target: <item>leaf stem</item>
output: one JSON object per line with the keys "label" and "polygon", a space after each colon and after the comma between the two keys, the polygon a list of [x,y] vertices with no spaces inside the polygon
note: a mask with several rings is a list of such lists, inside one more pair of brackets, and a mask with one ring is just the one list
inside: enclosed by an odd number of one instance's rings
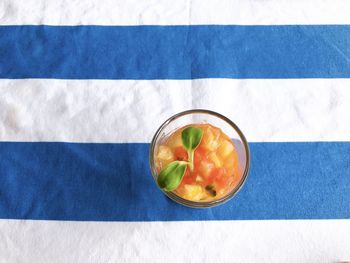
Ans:
{"label": "leaf stem", "polygon": [[187,161],[176,161],[180,164],[184,164],[188,165],[191,164]]}
{"label": "leaf stem", "polygon": [[193,150],[189,150],[188,153],[189,158],[188,162],[189,166],[191,172],[193,172],[194,166],[193,162],[194,160],[194,152]]}

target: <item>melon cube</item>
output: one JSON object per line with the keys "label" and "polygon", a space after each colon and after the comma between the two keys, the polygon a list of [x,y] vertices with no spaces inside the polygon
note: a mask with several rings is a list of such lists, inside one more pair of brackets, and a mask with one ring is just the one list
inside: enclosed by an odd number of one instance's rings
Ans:
{"label": "melon cube", "polygon": [[159,145],[157,156],[158,159],[166,161],[170,161],[174,160],[174,156],[170,148],[170,147],[162,145],[160,147]]}
{"label": "melon cube", "polygon": [[201,176],[206,177],[208,177],[211,173],[212,171],[215,167],[215,165],[211,162],[204,160],[202,161],[201,161],[200,165],[198,170],[199,170]]}
{"label": "melon cube", "polygon": [[217,168],[222,166],[222,162],[215,152],[211,152],[208,157],[209,157],[210,161],[212,161]]}
{"label": "melon cube", "polygon": [[173,148],[173,149],[177,147],[182,146],[182,142],[181,133],[177,132],[179,133],[175,133],[173,136],[172,135],[169,139],[168,143],[167,143],[169,147]]}
{"label": "melon cube", "polygon": [[220,131],[216,129],[210,128],[212,127],[207,127],[204,132],[203,139],[203,145],[206,149],[210,151],[214,151],[219,147],[219,143]]}
{"label": "melon cube", "polygon": [[217,151],[220,156],[224,158],[228,156],[232,153],[233,153],[234,149],[234,147],[232,143],[233,142],[227,141],[229,140],[225,140],[221,142],[220,146]]}

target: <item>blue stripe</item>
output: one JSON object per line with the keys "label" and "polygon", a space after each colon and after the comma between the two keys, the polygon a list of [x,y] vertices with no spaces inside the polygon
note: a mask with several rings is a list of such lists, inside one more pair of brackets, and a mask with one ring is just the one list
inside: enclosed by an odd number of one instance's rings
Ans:
{"label": "blue stripe", "polygon": [[221,206],[209,209],[190,209],[174,203],[165,197],[157,188],[150,174],[148,164],[148,144],[85,144],[63,143],[28,143],[4,142],[0,145],[0,218],[27,219],[141,221],[176,220],[217,220],[240,219],[327,219],[350,218],[350,142],[312,143],[251,143],[252,164],[250,174],[245,185],[235,198]]}
{"label": "blue stripe", "polygon": [[350,25],[318,25],[268,26],[226,26],[212,25],[210,26],[48,26],[0,26],[0,78],[49,78],[72,79],[184,79],[207,78],[350,78]]}

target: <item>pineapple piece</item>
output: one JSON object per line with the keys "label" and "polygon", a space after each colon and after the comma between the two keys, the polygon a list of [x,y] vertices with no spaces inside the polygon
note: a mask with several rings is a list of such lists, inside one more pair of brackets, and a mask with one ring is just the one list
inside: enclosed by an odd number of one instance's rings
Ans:
{"label": "pineapple piece", "polygon": [[225,140],[221,142],[220,146],[217,151],[220,156],[224,158],[225,158],[231,154],[234,150],[234,148],[233,143],[227,140]]}
{"label": "pineapple piece", "polygon": [[211,151],[215,151],[219,146],[220,131],[209,126],[205,129],[202,140],[203,141],[203,145],[207,150]]}
{"label": "pineapple piece", "polygon": [[170,148],[170,147],[162,145],[160,145],[158,149],[157,157],[159,160],[168,161],[172,161],[174,160],[174,156]]}
{"label": "pineapple piece", "polygon": [[208,157],[209,157],[210,161],[212,161],[214,164],[216,168],[220,167],[222,166],[222,162],[219,158],[215,152],[211,152]]}
{"label": "pineapple piece", "polygon": [[215,165],[211,162],[204,160],[203,161],[202,160],[198,169],[200,173],[203,177],[208,177],[211,173],[212,171],[215,167]]}
{"label": "pineapple piece", "polygon": [[183,198],[194,201],[198,201],[202,198],[203,194],[203,190],[201,186],[197,185],[184,184],[184,193]]}

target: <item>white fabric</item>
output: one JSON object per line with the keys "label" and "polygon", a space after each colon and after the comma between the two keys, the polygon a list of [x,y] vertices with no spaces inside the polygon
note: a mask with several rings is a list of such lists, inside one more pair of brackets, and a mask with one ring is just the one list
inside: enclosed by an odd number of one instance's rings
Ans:
{"label": "white fabric", "polygon": [[152,263],[205,262],[239,262],[300,263],[343,262],[350,259],[350,220],[283,220],[247,221],[147,222],[86,222],[11,220],[0,220],[0,252],[0,262],[7,262],[111,262],[148,262]]}
{"label": "white fabric", "polygon": [[350,79],[316,79],[244,80],[222,79],[176,80],[73,80],[26,79],[22,80],[0,80],[2,95],[0,99],[0,117],[3,121],[0,125],[0,141],[54,141],[77,142],[149,142],[160,124],[174,114],[187,109],[202,108],[218,111],[233,120],[242,130],[250,142],[287,141],[350,141],[350,91]]}
{"label": "white fabric", "polygon": [[252,25],[305,24],[350,24],[350,9],[348,0],[293,0],[222,0],[218,1],[212,0],[149,0],[145,1],[133,0],[126,1],[120,0],[82,0],[64,0],[60,1],[54,0],[1,0],[0,5],[0,24],[9,25],[21,25],[25,24],[34,25],[38,24],[55,25],[176,25],[203,24],[239,24]]}

